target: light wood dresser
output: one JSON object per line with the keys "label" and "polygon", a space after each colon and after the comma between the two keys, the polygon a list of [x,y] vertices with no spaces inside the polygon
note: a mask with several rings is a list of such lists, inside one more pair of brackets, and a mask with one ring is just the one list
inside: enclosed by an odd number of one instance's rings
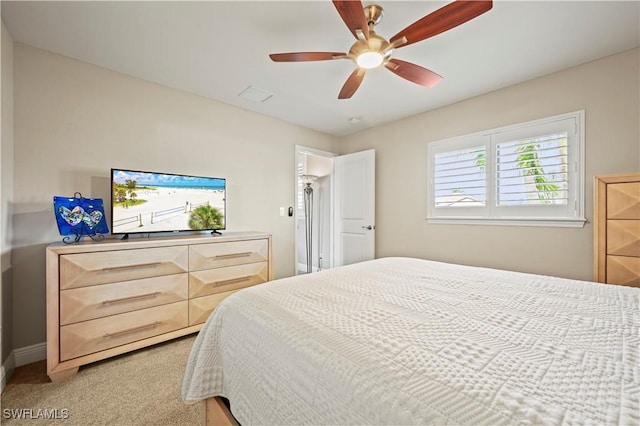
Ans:
{"label": "light wood dresser", "polygon": [[640,173],[629,173],[625,174],[595,176],[594,210],[594,269],[595,281],[606,283],[617,284],[640,287]]}
{"label": "light wood dresser", "polygon": [[226,233],[222,236],[201,236],[120,240],[91,241],[69,245],[61,243],[52,244],[46,249],[47,288],[47,373],[54,382],[75,374],[82,365],[199,331],[205,321],[221,300],[242,288],[266,282],[273,278],[271,235],[262,233]]}

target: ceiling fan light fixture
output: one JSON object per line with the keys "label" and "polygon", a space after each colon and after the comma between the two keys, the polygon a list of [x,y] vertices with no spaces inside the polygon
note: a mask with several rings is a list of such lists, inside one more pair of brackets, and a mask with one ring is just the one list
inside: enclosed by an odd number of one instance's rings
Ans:
{"label": "ceiling fan light fixture", "polygon": [[366,69],[370,69],[375,68],[381,65],[384,61],[384,57],[381,53],[373,51],[369,51],[361,54],[356,58],[356,63],[361,67]]}

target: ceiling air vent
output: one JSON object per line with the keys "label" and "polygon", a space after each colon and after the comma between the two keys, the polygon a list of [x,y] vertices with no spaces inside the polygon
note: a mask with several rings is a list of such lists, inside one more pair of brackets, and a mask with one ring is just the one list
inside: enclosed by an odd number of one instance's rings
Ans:
{"label": "ceiling air vent", "polygon": [[274,96],[273,94],[261,89],[256,88],[249,85],[245,90],[241,92],[238,96],[245,99],[255,102],[260,103],[264,103],[269,99]]}

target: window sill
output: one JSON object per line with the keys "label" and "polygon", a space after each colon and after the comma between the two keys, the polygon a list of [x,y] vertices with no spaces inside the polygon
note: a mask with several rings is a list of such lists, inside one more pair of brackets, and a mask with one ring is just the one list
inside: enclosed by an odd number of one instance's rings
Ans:
{"label": "window sill", "polygon": [[437,218],[431,217],[426,218],[428,223],[443,224],[485,225],[512,226],[556,227],[582,228],[586,222],[586,218],[574,219],[560,219],[556,218],[552,219],[534,218],[529,219],[495,218],[473,218],[439,217]]}

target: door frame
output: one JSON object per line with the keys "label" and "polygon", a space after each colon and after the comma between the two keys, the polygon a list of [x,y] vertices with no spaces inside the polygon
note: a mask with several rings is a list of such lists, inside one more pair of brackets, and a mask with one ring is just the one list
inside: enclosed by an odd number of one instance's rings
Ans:
{"label": "door frame", "polygon": [[[304,232],[304,230],[298,228],[298,223],[301,218],[298,206],[301,201],[299,198],[299,190],[298,159],[299,155],[310,155],[332,159],[338,156],[338,154],[331,152],[296,144],[294,155],[294,244],[294,257],[295,275],[298,275],[299,267],[298,250],[299,232]],[[329,267],[332,268],[334,264],[334,246],[333,242],[334,238],[334,219],[332,214],[329,219],[329,233],[331,243],[329,249],[330,253],[329,260]],[[330,191],[328,199],[330,200],[330,211],[333,211],[334,203],[334,184],[333,179],[334,171],[330,173],[331,178]]]}

